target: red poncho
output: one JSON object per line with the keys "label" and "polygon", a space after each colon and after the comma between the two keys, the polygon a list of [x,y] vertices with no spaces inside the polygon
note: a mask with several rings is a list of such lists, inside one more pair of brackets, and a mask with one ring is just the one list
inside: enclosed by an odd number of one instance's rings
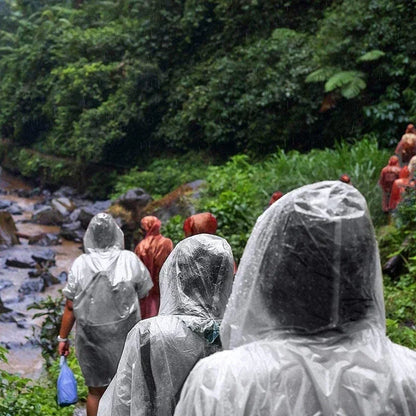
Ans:
{"label": "red poncho", "polygon": [[405,133],[402,137],[397,146],[395,150],[395,154],[400,157],[401,163],[407,164],[414,155],[416,155],[416,130],[413,125],[414,124],[409,124],[406,129]]}
{"label": "red poncho", "polygon": [[399,160],[397,156],[390,157],[388,165],[384,167],[381,171],[380,175],[379,184],[383,192],[382,206],[383,212],[388,212],[389,208],[390,198],[394,181],[399,178],[400,173],[401,169],[399,165]]}
{"label": "red poncho", "polygon": [[201,213],[193,215],[187,218],[184,223],[183,228],[186,237],[198,234],[204,233],[211,234],[215,234],[217,229],[217,221],[214,215],[208,212],[204,212],[206,213]]}
{"label": "red poncho", "polygon": [[277,191],[273,193],[269,202],[269,206],[271,205],[278,200],[283,196],[283,193],[279,191]]}
{"label": "red poncho", "polygon": [[396,209],[401,200],[403,194],[405,190],[409,185],[411,179],[410,176],[409,171],[407,166],[405,166],[401,169],[399,178],[394,181],[391,192],[389,204],[389,209],[392,210]]}
{"label": "red poncho", "polygon": [[151,216],[146,216],[141,221],[141,226],[146,233],[145,237],[136,247],[134,251],[146,266],[150,273],[154,286],[150,291],[148,296],[140,301],[142,319],[149,318],[158,314],[160,300],[159,283],[159,273],[163,264],[173,248],[173,243],[169,238],[163,237],[160,233],[161,222],[157,217]]}

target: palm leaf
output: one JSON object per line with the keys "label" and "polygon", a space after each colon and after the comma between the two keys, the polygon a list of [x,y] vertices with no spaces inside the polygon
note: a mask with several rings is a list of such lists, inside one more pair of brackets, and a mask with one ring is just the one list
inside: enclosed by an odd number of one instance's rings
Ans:
{"label": "palm leaf", "polygon": [[366,53],[357,59],[357,62],[362,62],[373,61],[378,59],[384,56],[385,54],[383,51],[379,50],[373,50]]}
{"label": "palm leaf", "polygon": [[366,88],[366,82],[361,78],[357,77],[348,84],[343,88],[341,89],[341,93],[346,99],[350,99],[355,97],[358,96],[361,91]]}
{"label": "palm leaf", "polygon": [[332,67],[323,67],[325,68],[320,68],[314,71],[307,76],[305,82],[309,83],[318,82],[323,82],[329,79],[337,70],[336,68]]}
{"label": "palm leaf", "polygon": [[344,71],[338,72],[330,77],[325,84],[325,92],[329,92],[333,91],[338,88],[343,88],[353,82],[357,78],[363,79],[365,74],[360,71],[355,71]]}

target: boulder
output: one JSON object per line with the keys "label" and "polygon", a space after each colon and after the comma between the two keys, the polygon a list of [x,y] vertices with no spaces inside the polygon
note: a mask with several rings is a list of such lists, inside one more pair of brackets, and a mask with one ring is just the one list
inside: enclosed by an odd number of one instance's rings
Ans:
{"label": "boulder", "polygon": [[70,217],[70,221],[75,222],[79,221],[83,229],[87,228],[92,218],[98,213],[105,212],[109,209],[111,205],[111,201],[109,200],[107,201],[96,201],[95,203],[77,208],[71,213]]}
{"label": "boulder", "polygon": [[50,206],[44,206],[34,212],[32,219],[33,222],[43,225],[59,225],[63,224],[65,217],[57,210]]}
{"label": "boulder", "polygon": [[53,285],[61,283],[61,282],[58,277],[53,276],[49,271],[45,271],[41,273],[40,278],[43,279],[45,288],[46,287],[49,287]]}
{"label": "boulder", "polygon": [[[0,317],[4,316],[2,315],[4,314],[12,312],[10,311],[12,310],[4,306],[3,302],[2,301],[0,297]],[[1,317],[0,320],[1,322]]]}
{"label": "boulder", "polygon": [[12,216],[9,212],[4,211],[0,211],[0,246],[7,247],[17,244],[19,244],[19,240],[16,234],[17,233],[17,229]]}
{"label": "boulder", "polygon": [[51,207],[58,211],[63,217],[68,217],[70,214],[75,208],[74,204],[72,202],[69,198],[65,197],[59,197],[61,198],[56,198],[52,199],[51,203]]}
{"label": "boulder", "polygon": [[194,202],[199,196],[201,187],[205,185],[206,182],[202,180],[198,180],[183,185],[156,201],[152,202],[145,207],[142,212],[143,215],[156,215],[163,223],[167,221],[172,217],[178,215],[185,217],[195,214],[196,211],[194,206]]}
{"label": "boulder", "polygon": [[45,287],[45,283],[43,279],[40,277],[36,278],[32,278],[24,281],[18,291],[20,293],[24,295],[27,295],[44,291]]}
{"label": "boulder", "polygon": [[28,239],[28,243],[31,245],[46,246],[54,246],[62,244],[62,242],[59,236],[59,235],[51,233],[42,233]]}
{"label": "boulder", "polygon": [[82,242],[85,231],[82,227],[80,221],[74,221],[76,222],[63,224],[61,227],[60,235],[61,237],[66,239],[66,240],[78,242]]}
{"label": "boulder", "polygon": [[49,249],[33,247],[17,247],[19,248],[10,249],[5,253],[6,263],[5,261],[6,266],[20,268],[29,268],[34,269],[38,265],[42,267],[52,265],[55,263],[55,253],[53,250]]}
{"label": "boulder", "polygon": [[0,291],[2,291],[2,290],[12,286],[13,284],[10,280],[4,279],[0,279]]}
{"label": "boulder", "polygon": [[115,203],[120,205],[132,213],[134,219],[137,217],[143,209],[146,206],[152,201],[152,197],[146,191],[141,188],[135,188],[128,191],[117,199]]}

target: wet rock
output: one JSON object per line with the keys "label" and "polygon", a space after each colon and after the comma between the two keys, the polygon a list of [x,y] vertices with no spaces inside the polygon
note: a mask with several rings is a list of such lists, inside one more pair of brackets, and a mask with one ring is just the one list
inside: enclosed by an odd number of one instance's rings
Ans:
{"label": "wet rock", "polygon": [[86,229],[88,227],[89,223],[94,216],[99,213],[107,211],[111,205],[111,201],[98,201],[93,204],[79,208],[76,215],[69,217],[74,221],[80,221],[82,228]]}
{"label": "wet rock", "polygon": [[12,202],[7,200],[0,200],[0,210],[6,210],[6,209],[11,207],[12,206]]}
{"label": "wet rock", "polygon": [[37,265],[43,266],[47,265],[48,266],[55,264],[55,252],[51,249],[36,247],[24,247],[20,246],[12,249],[7,250],[4,255],[6,259],[5,265],[10,267],[25,268],[29,268],[33,269],[37,267]]}
{"label": "wet rock", "polygon": [[143,209],[143,215],[155,215],[163,222],[168,221],[172,216],[179,215],[186,217],[195,214],[195,199],[199,198],[200,189],[204,186],[206,182],[202,180],[198,180],[193,182],[182,185],[181,186],[157,201],[152,202]]}
{"label": "wet rock", "polygon": [[15,252],[7,253],[6,264],[6,266],[20,268],[35,268],[37,263],[36,262],[32,257],[30,252],[26,252],[20,251],[19,252]]}
{"label": "wet rock", "polygon": [[50,265],[55,264],[55,253],[53,250],[46,248],[48,249],[39,249],[34,252],[32,252],[32,257],[39,265],[43,265],[45,264]]}
{"label": "wet rock", "polygon": [[36,245],[45,247],[50,246],[54,246],[62,244],[62,240],[60,238],[58,234],[48,233],[42,233],[30,238],[29,237],[28,243],[31,245],[37,244]]}
{"label": "wet rock", "polygon": [[60,236],[70,241],[81,242],[85,233],[85,231],[82,227],[80,221],[76,221],[76,222],[64,224],[61,227]]}
{"label": "wet rock", "polygon": [[13,284],[10,280],[4,279],[0,279],[0,291],[9,287],[13,286]]}
{"label": "wet rock", "polygon": [[75,208],[74,204],[72,202],[69,198],[65,197],[59,197],[61,198],[56,198],[51,201],[51,206],[56,210],[64,217],[68,217],[70,214]]}
{"label": "wet rock", "polygon": [[32,221],[38,224],[45,225],[61,225],[64,221],[64,216],[57,210],[49,206],[45,206],[35,211],[32,217]]}
{"label": "wet rock", "polygon": [[43,279],[45,287],[49,287],[53,285],[61,283],[59,279],[51,274],[49,271],[44,271],[40,276],[41,279]]}
{"label": "wet rock", "polygon": [[55,198],[59,198],[63,197],[70,198],[76,195],[77,193],[77,192],[74,188],[67,186],[63,186],[53,193],[53,195]]}
{"label": "wet rock", "polygon": [[8,212],[12,215],[21,215],[23,214],[23,210],[20,206],[16,204],[13,204],[8,208],[5,210]]}
{"label": "wet rock", "polygon": [[19,240],[16,234],[17,230],[16,226],[12,217],[10,213],[5,211],[0,211],[0,246],[7,247],[17,244],[19,244]]}
{"label": "wet rock", "polygon": [[115,203],[119,204],[128,210],[135,212],[139,210],[139,211],[147,205],[152,201],[152,197],[145,190],[141,188],[136,188],[128,191],[116,200]]}
{"label": "wet rock", "polygon": [[41,277],[33,279],[27,280],[24,281],[18,291],[20,294],[27,295],[44,291],[45,287],[45,283],[43,279]]}
{"label": "wet rock", "polygon": [[8,313],[11,312],[11,309],[10,309],[5,306],[4,306],[3,302],[0,297],[0,319],[4,313]]}
{"label": "wet rock", "polygon": [[4,322],[17,323],[23,321],[25,321],[25,316],[23,313],[11,310],[7,308],[5,308],[9,310],[8,311],[1,314],[0,317],[0,322]]}
{"label": "wet rock", "polygon": [[67,282],[68,276],[67,272],[64,271],[62,272],[58,275],[58,280],[59,278],[60,283],[65,283]]}

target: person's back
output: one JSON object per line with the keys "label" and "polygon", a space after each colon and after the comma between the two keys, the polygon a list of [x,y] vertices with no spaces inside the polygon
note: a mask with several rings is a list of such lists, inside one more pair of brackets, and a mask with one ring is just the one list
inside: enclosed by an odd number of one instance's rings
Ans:
{"label": "person's back", "polygon": [[131,330],[127,339],[117,373],[100,403],[99,415],[172,415],[184,381],[198,360],[219,350],[219,326],[231,288],[233,275],[233,263],[231,249],[223,238],[211,235],[201,234],[186,239],[179,243],[168,258],[160,273],[161,304],[159,316],[142,321]]}
{"label": "person's back", "polygon": [[339,182],[322,182],[292,191],[268,209],[258,220],[245,250],[222,325],[221,334],[224,347],[232,350],[217,353],[199,362],[190,374],[182,391],[175,415],[289,415],[322,416],[345,415],[416,415],[416,352],[392,343],[385,335],[385,323],[381,273],[376,241],[364,199],[355,188]]}
{"label": "person's back", "polygon": [[173,244],[171,240],[161,235],[160,230],[161,226],[161,222],[156,216],[147,216],[142,218],[141,222],[141,226],[146,233],[145,238],[135,246],[135,253],[146,266],[148,269],[152,278],[153,286],[149,292],[148,296],[140,301],[141,313],[142,319],[146,319],[157,315],[159,310],[160,301],[159,278],[160,269],[173,248]]}

